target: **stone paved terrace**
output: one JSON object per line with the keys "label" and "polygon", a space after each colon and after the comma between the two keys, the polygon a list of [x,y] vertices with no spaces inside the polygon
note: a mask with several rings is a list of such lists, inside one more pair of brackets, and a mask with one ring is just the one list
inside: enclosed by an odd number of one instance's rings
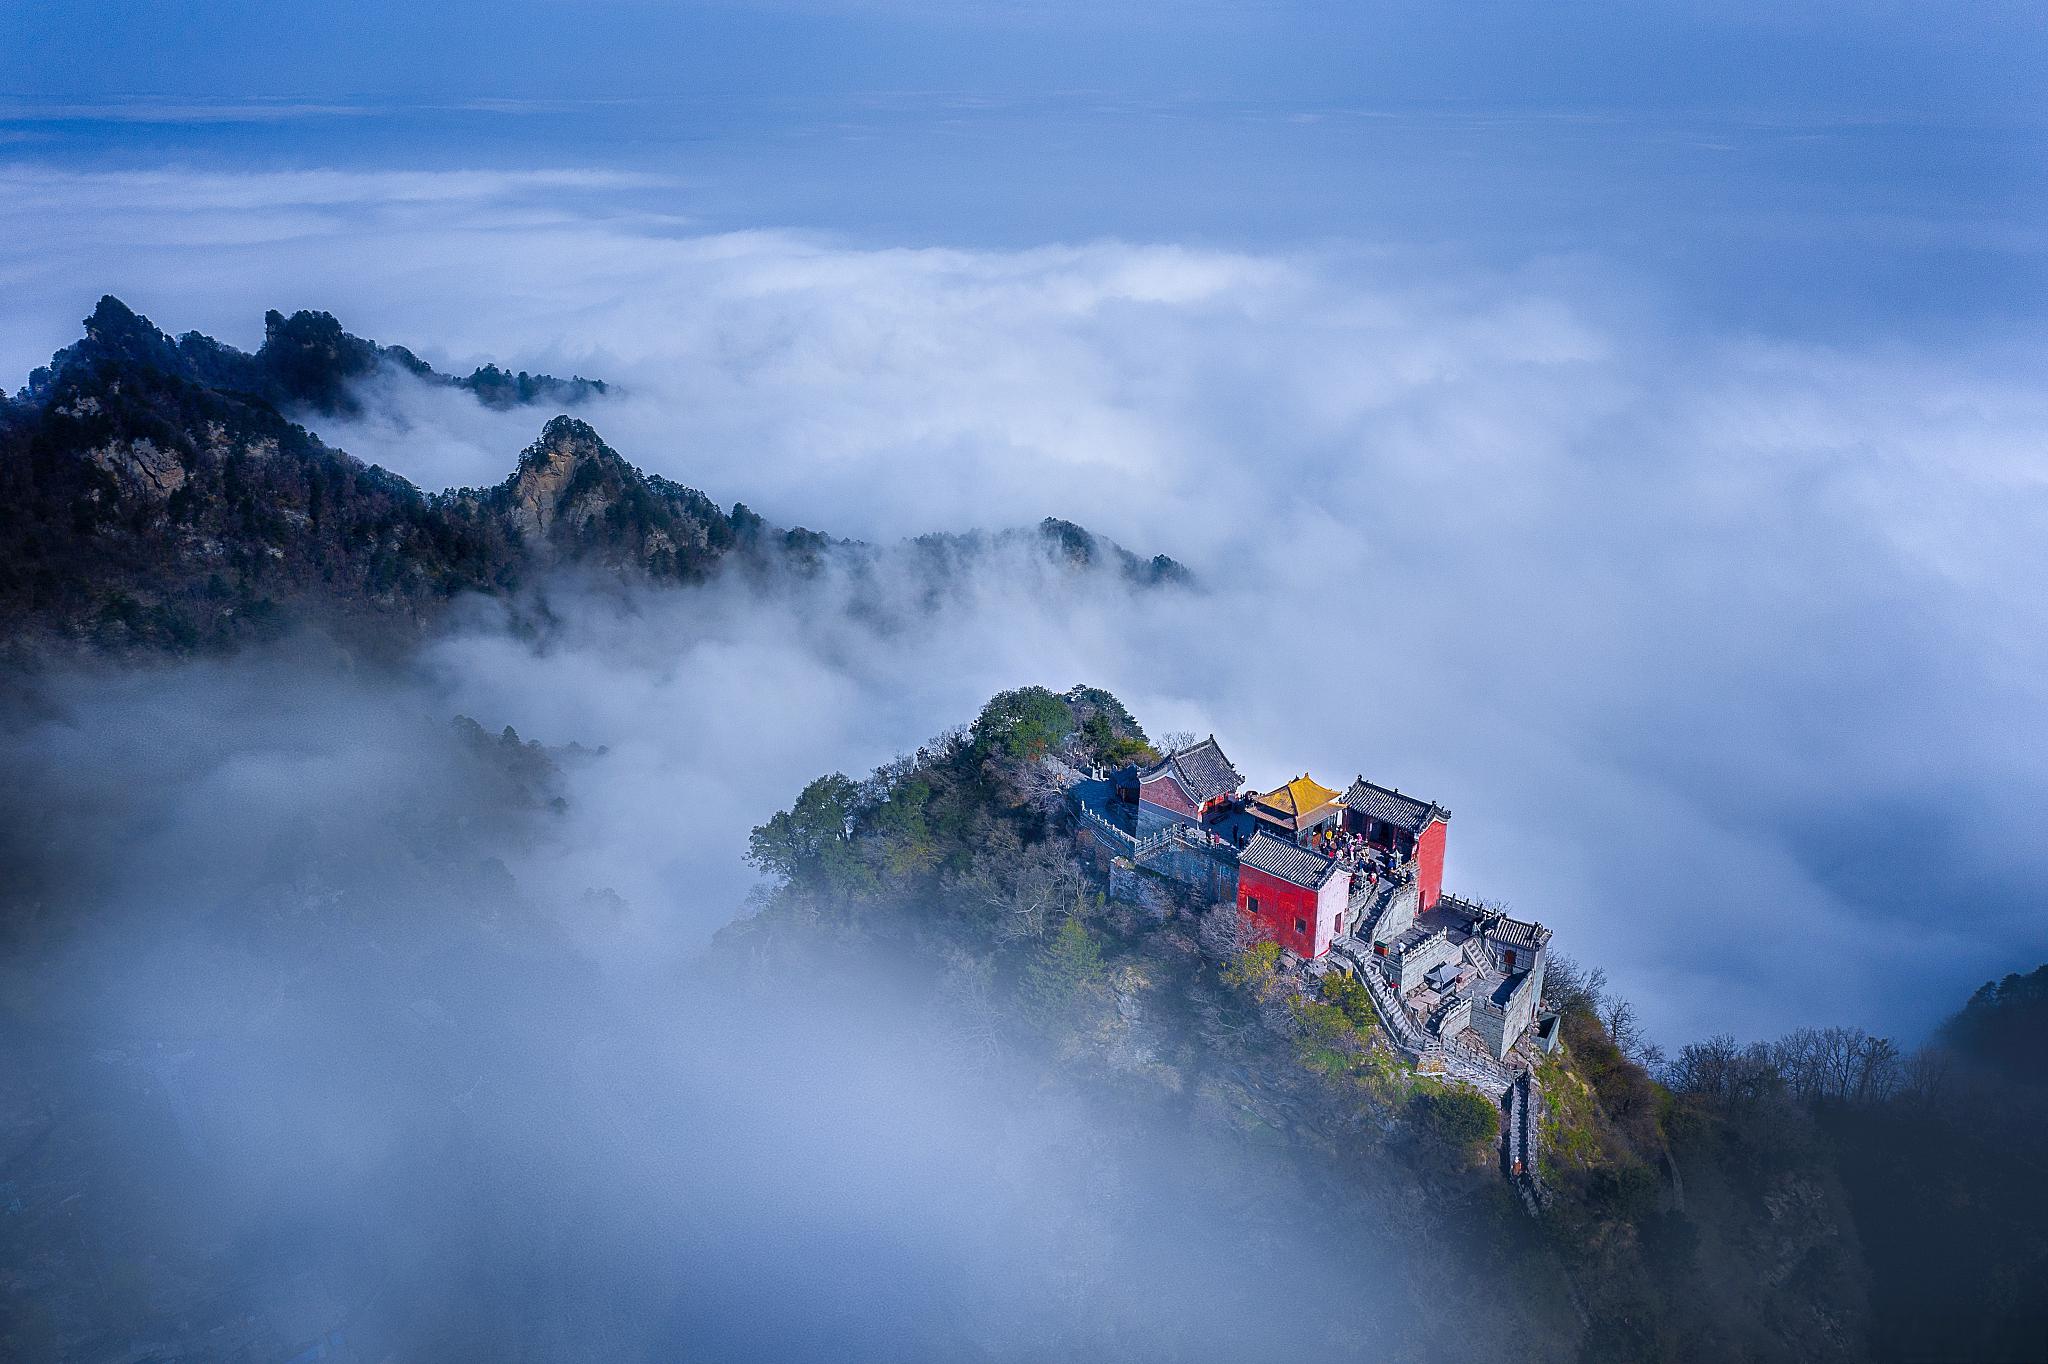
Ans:
{"label": "stone paved terrace", "polygon": [[1128,815],[1129,807],[1115,800],[1112,784],[1106,779],[1084,777],[1068,787],[1068,796],[1082,807],[1128,832],[1132,832]]}
{"label": "stone paved terrace", "polygon": [[[1388,1002],[1395,1002],[1402,1016],[1388,1021],[1399,1039],[1412,1050],[1433,1043],[1447,1054],[1463,1061],[1462,1053],[1487,1067],[1498,1067],[1482,1039],[1468,1028],[1446,1042],[1429,1036],[1427,1022],[1454,999],[1469,999],[1475,1005],[1504,1003],[1518,978],[1491,965],[1477,965],[1462,957],[1457,982],[1444,988],[1420,987],[1397,1001],[1392,987],[1379,981],[1379,970],[1369,939],[1372,914],[1383,901],[1385,891],[1377,891],[1366,901],[1367,917],[1361,920],[1359,932],[1339,940],[1347,959],[1355,959],[1372,972],[1383,1012]],[[1433,909],[1419,916],[1415,924],[1388,944],[1391,955],[1405,952],[1442,933],[1461,949],[1472,939],[1464,916]]]}

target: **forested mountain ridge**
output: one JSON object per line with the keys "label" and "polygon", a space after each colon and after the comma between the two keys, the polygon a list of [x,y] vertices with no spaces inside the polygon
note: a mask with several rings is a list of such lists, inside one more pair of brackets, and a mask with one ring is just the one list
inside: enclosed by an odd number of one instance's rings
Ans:
{"label": "forested mountain ridge", "polygon": [[[338,633],[403,641],[465,592],[505,596],[563,569],[655,584],[704,581],[735,556],[756,565],[810,571],[825,553],[866,549],[806,530],[781,531],[739,503],[726,512],[703,493],[633,467],[580,419],[552,418],[502,485],[434,494],[325,444],[291,415],[356,412],[360,381],[384,367],[469,390],[488,405],[583,401],[606,393],[602,382],[482,369],[462,380],[439,375],[408,351],[352,337],[327,313],[269,314],[264,346],[252,356],[192,332],[175,340],[110,296],[86,320],[86,334],[0,407],[0,615],[13,639],[52,638],[104,648],[217,649],[269,637],[296,623],[315,622]],[[1186,572],[1164,556],[1147,562],[1068,523],[1052,521],[1024,535],[1050,561],[1080,566],[1108,559],[1134,584],[1178,582]],[[930,537],[911,552],[936,571],[992,542],[974,535]]]}

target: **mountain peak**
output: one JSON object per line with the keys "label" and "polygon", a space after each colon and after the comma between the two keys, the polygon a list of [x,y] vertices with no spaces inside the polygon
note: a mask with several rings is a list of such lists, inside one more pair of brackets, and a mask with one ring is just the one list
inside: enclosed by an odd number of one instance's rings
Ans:
{"label": "mountain peak", "polygon": [[[502,483],[429,497],[400,476],[349,458],[291,420],[309,401],[347,396],[346,375],[414,361],[409,353],[351,336],[330,313],[267,314],[263,347],[254,355],[191,331],[174,341],[116,297],[101,298],[80,340],[32,375],[20,401],[0,400],[0,558],[22,566],[0,577],[0,624],[38,623],[58,635],[115,645],[192,648],[265,638],[295,619],[426,622],[459,592],[512,593],[542,570],[571,569],[600,581],[704,582],[732,555],[750,569],[810,574],[835,550],[855,572],[866,572],[882,551],[801,529],[782,532],[742,505],[727,513],[702,492],[634,467],[585,421],[562,412],[548,419]],[[1058,568],[1113,570],[1138,587],[1185,581],[1185,570],[1162,557],[1148,563],[1074,523],[1052,520],[1035,529],[920,537],[900,560],[926,576],[932,602],[981,554],[1034,548]],[[492,407],[563,401],[606,390],[597,382],[483,368],[474,383],[424,371],[425,382],[466,389]]]}
{"label": "mountain peak", "polygon": [[349,334],[331,313],[302,310],[288,317],[273,309],[265,313],[265,339],[256,356],[257,363],[288,399],[321,412],[355,414],[361,407],[350,386],[375,372],[384,361],[384,350],[377,344]]}
{"label": "mountain peak", "polygon": [[170,376],[224,392],[254,396],[290,415],[305,410],[328,416],[359,414],[362,408],[361,385],[381,371],[398,370],[429,385],[463,389],[485,406],[501,410],[542,403],[572,405],[606,394],[610,387],[601,380],[504,370],[487,363],[465,378],[441,373],[404,346],[386,346],[348,332],[332,313],[304,309],[288,315],[272,308],[264,314],[264,341],[253,355],[194,331],[173,339],[112,294],[102,296],[84,324],[84,339],[56,353],[50,365],[32,372],[26,395],[32,399],[48,396],[59,377],[73,368],[109,364]]}
{"label": "mountain peak", "polygon": [[143,319],[114,295],[106,294],[101,297],[92,314],[84,321],[89,334],[95,331],[135,324]]}
{"label": "mountain peak", "polygon": [[[80,358],[106,358],[146,364],[159,369],[177,370],[182,368],[176,344],[147,318],[137,313],[110,293],[102,296],[92,313],[84,322],[86,336]],[[81,353],[80,346],[59,355]]]}
{"label": "mountain peak", "polygon": [[618,458],[604,443],[594,428],[585,421],[561,413],[544,424],[539,443],[543,445],[559,445],[576,449],[578,453],[591,456],[606,455]]}
{"label": "mountain peak", "polygon": [[607,445],[589,424],[564,414],[547,421],[539,438],[523,452],[506,489],[510,496],[513,522],[532,544],[548,543],[558,523],[567,522],[578,525],[604,513],[630,489],[644,486],[643,476]]}

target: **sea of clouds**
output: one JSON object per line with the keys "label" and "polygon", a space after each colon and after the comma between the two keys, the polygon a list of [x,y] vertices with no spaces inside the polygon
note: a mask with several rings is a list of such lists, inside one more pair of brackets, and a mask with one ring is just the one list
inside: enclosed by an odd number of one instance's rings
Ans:
{"label": "sea of clouds", "polygon": [[[0,357],[18,375],[67,340],[103,289],[160,322],[253,347],[264,308],[325,307],[357,333],[410,346],[446,370],[482,363],[606,378],[619,392],[581,411],[632,462],[789,524],[873,539],[1064,517],[1195,569],[1199,592],[1138,598],[1108,578],[1053,584],[1000,560],[907,629],[876,630],[831,578],[793,595],[730,583],[573,612],[541,648],[476,615],[425,651],[409,704],[609,750],[571,775],[579,835],[525,874],[619,891],[635,928],[682,952],[725,921],[745,895],[744,833],[822,770],[860,771],[971,715],[992,691],[1029,682],[1109,686],[1154,730],[1214,731],[1254,782],[1370,775],[1453,808],[1449,884],[1553,925],[1566,952],[1605,965],[1664,1040],[1843,1020],[1916,1037],[1985,978],[2048,956],[2036,899],[2048,870],[2034,827],[2048,781],[2043,733],[2042,446],[2048,403],[2025,347],[2008,335],[1933,348],[1699,331],[1627,272],[1584,257],[1483,263],[1372,243],[1256,250],[1103,240],[1017,250],[872,247],[800,232],[704,233],[688,219],[689,187],[616,172],[95,172],[16,167],[3,172]],[[548,413],[482,411],[465,397],[390,381],[362,420],[319,424],[324,438],[432,488],[499,481]]]}

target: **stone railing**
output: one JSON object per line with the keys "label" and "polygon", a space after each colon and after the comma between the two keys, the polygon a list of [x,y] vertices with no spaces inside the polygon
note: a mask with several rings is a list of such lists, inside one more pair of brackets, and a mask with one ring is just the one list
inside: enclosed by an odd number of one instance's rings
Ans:
{"label": "stone railing", "polygon": [[1128,831],[1121,828],[1088,806],[1077,802],[1076,806],[1088,826],[1094,831],[1108,835],[1112,846],[1119,849],[1129,856],[1136,856],[1140,841]]}
{"label": "stone railing", "polygon": [[1472,1001],[1466,998],[1455,997],[1441,1003],[1429,1020],[1428,1031],[1440,1038],[1455,1037],[1469,1022],[1472,1011]]}
{"label": "stone railing", "polygon": [[1363,948],[1354,940],[1339,940],[1332,949],[1365,985],[1391,1039],[1423,1069],[1465,1082],[1499,1097],[1514,1081],[1516,1072],[1462,1046],[1429,1036],[1415,1020],[1378,968],[1369,948]]}
{"label": "stone railing", "polygon": [[1197,851],[1225,853],[1234,859],[1239,851],[1229,841],[1203,828],[1176,823],[1166,826],[1165,831],[1171,839]]}
{"label": "stone railing", "polygon": [[1448,932],[1440,927],[1406,948],[1392,954],[1397,960],[1424,953],[1440,942],[1448,942]]}
{"label": "stone railing", "polygon": [[1130,856],[1135,860],[1140,860],[1176,841],[1173,826],[1168,826],[1143,837],[1134,838]]}
{"label": "stone railing", "polygon": [[1053,753],[1042,754],[1039,760],[1042,766],[1052,773],[1055,780],[1062,788],[1070,788],[1085,781],[1104,779],[1102,771],[1099,767],[1082,768]]}

